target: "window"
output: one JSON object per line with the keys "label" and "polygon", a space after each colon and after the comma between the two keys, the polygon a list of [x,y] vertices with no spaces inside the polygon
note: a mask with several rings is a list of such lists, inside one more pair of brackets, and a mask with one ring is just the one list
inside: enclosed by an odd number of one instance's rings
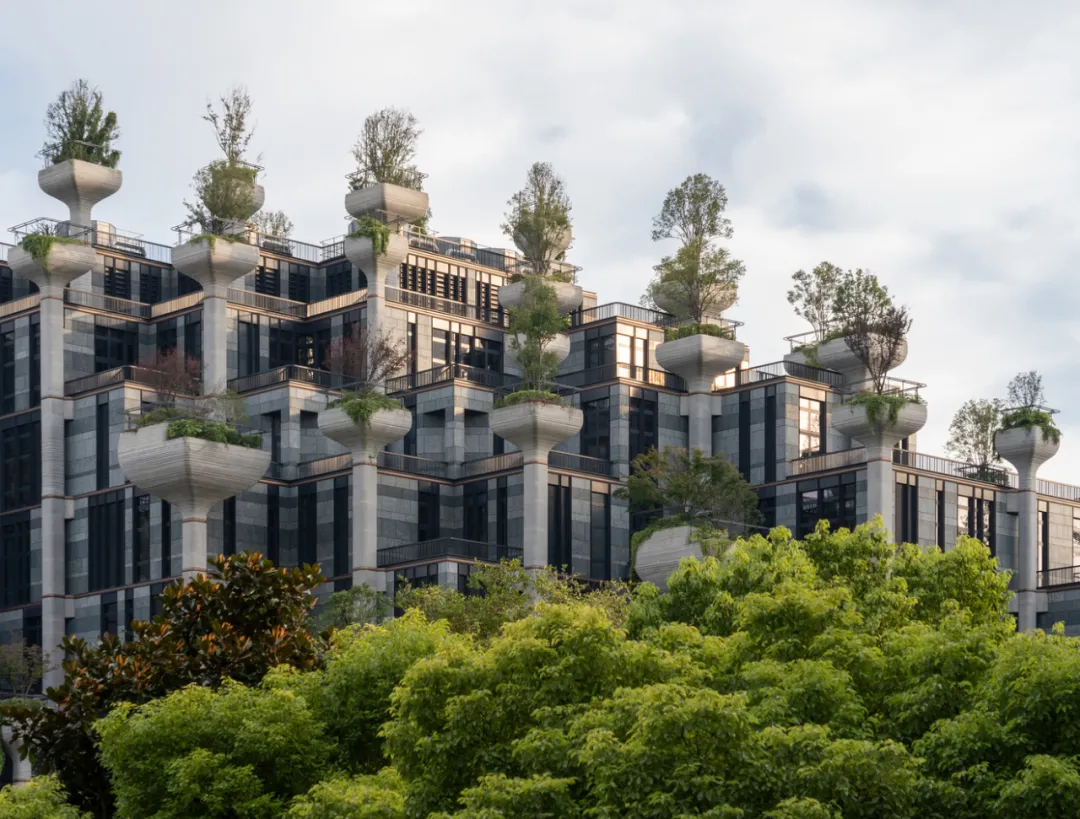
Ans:
{"label": "window", "polygon": [[777,502],[775,494],[775,487],[767,487],[758,491],[758,504],[759,510],[762,516],[762,524],[766,527],[771,529],[776,526],[776,510]]}
{"label": "window", "polygon": [[261,256],[260,264],[256,271],[255,288],[256,293],[274,296],[280,296],[280,261],[271,257]]}
{"label": "window", "polygon": [[487,481],[480,481],[465,485],[463,495],[464,539],[482,542],[488,542]]}
{"label": "window", "polygon": [[222,554],[228,556],[236,554],[236,498],[234,496],[226,499],[223,503],[223,543]]}
{"label": "window", "polygon": [[777,479],[776,459],[777,428],[776,424],[777,416],[777,398],[775,392],[775,387],[770,387],[767,392],[764,407],[764,461],[764,480],[769,483]]}
{"label": "window", "polygon": [[274,463],[281,463],[282,458],[281,449],[281,414],[279,410],[271,413],[266,413],[263,417],[268,420],[264,425],[264,429],[268,426],[271,446],[271,461]]}
{"label": "window", "polygon": [[166,578],[172,576],[172,538],[171,515],[171,506],[168,502],[163,500],[161,503],[161,577]]}
{"label": "window", "polygon": [[614,328],[597,328],[597,330],[587,332],[585,344],[585,369],[591,369],[614,364],[616,360],[615,348],[616,342],[614,333],[604,336],[588,337],[593,333],[597,333],[601,330],[610,330]]}
{"label": "window", "polygon": [[201,320],[201,313],[188,315],[184,327],[184,353],[186,358],[194,358],[201,366],[202,362],[202,343]]}
{"label": "window", "polygon": [[267,488],[267,540],[266,557],[278,566],[280,559],[279,505],[280,493],[280,487],[271,483]]}
{"label": "window", "polygon": [[30,332],[30,350],[31,354],[30,377],[30,406],[38,406],[40,402],[41,362],[40,333],[40,316],[36,314],[31,317]]}
{"label": "window", "polygon": [[610,456],[610,399],[606,397],[581,403],[584,419],[581,434],[581,454],[591,457],[608,460]]}
{"label": "window", "polygon": [[349,477],[339,477],[334,480],[333,501],[333,527],[334,549],[333,568],[334,576],[342,576],[351,575],[349,504]]}
{"label": "window", "polygon": [[137,583],[150,579],[150,558],[151,536],[150,516],[151,498],[148,494],[134,496],[132,508],[133,553],[132,557],[133,571],[132,583]]}
{"label": "window", "polygon": [[318,487],[317,483],[308,483],[300,486],[298,492],[298,559],[299,565],[310,564],[318,563],[318,517],[317,513]]}
{"label": "window", "polygon": [[130,261],[106,256],[104,260],[104,273],[103,288],[105,295],[126,299],[131,299],[131,280]]}
{"label": "window", "polygon": [[403,439],[403,454],[414,456],[417,454],[417,431],[418,419],[415,404],[405,406],[410,412],[412,419],[410,427]]}
{"label": "window", "polygon": [[8,511],[40,504],[40,423],[38,410],[0,421],[0,511]]}
{"label": "window", "polygon": [[1036,558],[1036,567],[1037,577],[1041,580],[1043,572],[1051,567],[1050,554],[1050,534],[1048,505],[1047,501],[1037,501],[1037,526],[1039,542]]}
{"label": "window", "polygon": [[100,619],[99,628],[101,633],[116,636],[120,636],[119,631],[119,609],[115,594],[111,595],[103,596],[100,605]]}
{"label": "window", "polygon": [[918,525],[918,495],[917,476],[894,472],[896,480],[895,490],[896,494],[894,514],[895,521],[893,530],[899,543],[919,544]]}
{"label": "window", "polygon": [[144,264],[140,266],[139,284],[140,292],[140,301],[149,304],[156,304],[162,301],[162,269]]}
{"label": "window", "polygon": [[177,345],[177,324],[176,319],[170,319],[160,323],[156,327],[156,343],[158,355],[163,355],[175,350]]}
{"label": "window", "polygon": [[802,538],[813,531],[819,520],[828,520],[832,529],[847,528],[852,529],[855,525],[856,493],[856,472],[849,472],[813,480],[798,482],[796,495],[797,513],[796,537]]}
{"label": "window", "polygon": [[825,414],[822,401],[805,397],[800,397],[799,404],[799,446],[800,456],[807,456],[819,454],[824,452],[823,442],[825,438],[824,433],[824,422]]}
{"label": "window", "polygon": [[431,349],[432,363],[432,368],[442,367],[448,363],[450,355],[450,344],[449,331],[444,329],[438,329],[432,328],[432,345]]}
{"label": "window", "polygon": [[13,274],[10,268],[6,266],[0,266],[0,304],[14,300],[14,291]]}
{"label": "window", "polygon": [[942,481],[937,481],[936,500],[937,545],[943,550],[945,549],[945,536],[946,532],[945,521],[946,498],[944,489],[944,485]]}
{"label": "window", "polygon": [[571,490],[568,477],[553,475],[549,477],[548,518],[548,563],[558,568],[572,569],[571,528]]}
{"label": "window", "polygon": [[751,403],[749,390],[745,390],[739,394],[738,413],[739,447],[739,470],[744,478],[749,482],[751,475]]}
{"label": "window", "polygon": [[609,580],[611,576],[610,523],[610,498],[607,485],[594,483],[591,496],[590,533],[590,565],[589,578],[599,580]]}
{"label": "window", "polygon": [[418,345],[417,326],[414,319],[407,324],[407,344],[408,366],[408,373],[411,375],[416,373],[418,369]]}
{"label": "window", "polygon": [[246,376],[259,371],[259,324],[240,320],[238,324],[238,375]]}
{"label": "window", "polygon": [[196,292],[200,292],[202,288],[195,280],[181,273],[177,273],[177,295],[181,296]]}
{"label": "window", "polygon": [[293,263],[289,263],[288,286],[288,298],[294,301],[305,302],[310,302],[310,268]]}
{"label": "window", "polygon": [[126,323],[118,326],[104,326],[100,324],[95,326],[95,372],[101,372],[123,366],[135,364],[137,360],[138,340],[137,330],[130,328]]}
{"label": "window", "polygon": [[125,502],[122,490],[91,496],[89,502],[89,591],[124,585],[125,517]]}
{"label": "window", "polygon": [[966,536],[979,539],[988,546],[992,555],[996,555],[996,539],[994,530],[996,525],[994,497],[993,491],[980,489],[962,485],[958,488],[957,507],[957,537]]}
{"label": "window", "polygon": [[110,485],[110,438],[108,392],[99,396],[99,402],[96,407],[95,446],[96,489],[107,489]]}
{"label": "window", "polygon": [[418,543],[439,538],[439,485],[432,483],[418,483],[418,522],[417,537]]}
{"label": "window", "polygon": [[657,393],[650,391],[642,391],[634,389],[631,394],[630,402],[629,431],[630,457],[631,461],[637,456],[646,452],[650,449],[658,446],[658,406]]}
{"label": "window", "polygon": [[507,545],[508,537],[508,483],[505,477],[497,478],[496,486],[497,526],[496,539],[497,544],[504,546]]}
{"label": "window", "polygon": [[0,333],[0,414],[15,412],[15,330],[13,324],[5,325],[10,328]]}
{"label": "window", "polygon": [[1074,567],[1080,567],[1080,509],[1073,508],[1072,533],[1072,561],[1071,565]]}
{"label": "window", "polygon": [[477,335],[473,340],[472,355],[467,363],[474,368],[497,372],[502,372],[503,366],[503,344],[499,341],[488,339]]}
{"label": "window", "polygon": [[340,261],[328,266],[325,271],[326,293],[327,298],[347,293],[352,291],[352,267],[349,261]]}
{"label": "window", "polygon": [[296,363],[296,344],[295,335],[292,328],[279,322],[270,324],[270,360],[269,365],[271,369]]}
{"label": "window", "polygon": [[30,579],[31,553],[30,512],[21,512],[0,517],[0,608],[4,608],[29,604],[31,598]]}

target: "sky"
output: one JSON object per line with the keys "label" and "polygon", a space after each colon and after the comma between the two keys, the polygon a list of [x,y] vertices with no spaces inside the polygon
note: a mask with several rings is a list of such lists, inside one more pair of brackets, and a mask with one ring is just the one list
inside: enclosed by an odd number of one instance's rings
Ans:
{"label": "sky", "polygon": [[188,0],[184,5],[104,0],[86,5],[60,1],[44,21],[35,6],[13,4],[2,12],[6,46],[0,52],[0,226],[64,212],[36,186],[45,107],[78,76],[100,87],[120,121],[124,188],[96,209],[95,216],[156,241],[171,242],[194,171],[216,156],[212,131],[201,118],[207,101],[242,83],[253,96],[257,127],[252,145],[265,167],[266,208],[284,210],[295,224],[294,238],[316,243],[344,232],[344,175],[353,168],[350,151],[365,116],[388,105],[411,109],[424,129],[418,152],[438,232],[500,247],[510,244],[498,229],[508,200],[534,160],[552,161],[572,198],[575,241],[568,258],[582,267],[580,282],[605,301],[637,303],[658,259],[673,248],[650,241],[650,224],[666,192],[691,173],[706,172],[726,186],[734,235],[728,246],[747,265],[738,303],[731,311],[755,365],[779,360],[788,349],[782,337],[810,330],[785,301],[792,272],[824,261],[872,270],[913,313],[909,358],[894,375],[925,383],[929,420],[917,448],[942,455],[951,416],[967,398],[1004,396],[1007,381],[1020,370],[1038,369],[1063,432],[1061,451],[1041,470],[1042,477],[1080,484],[1080,291],[1072,282],[1080,271],[1080,50],[1080,5],[1048,1],[961,0],[689,2],[489,0],[393,3]]}

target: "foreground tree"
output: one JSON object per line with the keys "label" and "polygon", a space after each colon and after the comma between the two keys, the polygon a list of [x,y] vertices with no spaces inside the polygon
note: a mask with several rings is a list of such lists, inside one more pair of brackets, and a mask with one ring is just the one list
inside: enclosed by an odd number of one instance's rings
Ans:
{"label": "foreground tree", "polygon": [[0,690],[9,691],[17,697],[27,697],[42,682],[47,663],[40,646],[27,645],[22,637],[18,636],[10,642],[0,646]]}
{"label": "foreground tree", "polygon": [[38,776],[21,787],[7,786],[0,790],[0,815],[6,819],[88,819],[89,814],[84,814],[68,802],[59,781],[54,776]]}
{"label": "foreground tree", "polygon": [[260,233],[277,238],[286,239],[291,236],[294,226],[292,222],[282,210],[276,211],[261,211],[254,216],[252,221]]}
{"label": "foreground tree", "polygon": [[1000,460],[995,445],[995,434],[1000,426],[1002,407],[1002,402],[995,399],[972,399],[965,402],[955,414],[950,425],[946,450],[955,458],[971,462],[979,467],[984,468],[999,464]]}
{"label": "foreground tree", "polygon": [[555,277],[560,280],[572,281],[574,276],[552,271],[552,262],[563,258],[569,246],[572,225],[570,216],[571,204],[562,178],[557,175],[550,163],[536,162],[528,170],[524,187],[510,198],[501,229],[514,243],[531,266],[535,274]]}
{"label": "foreground tree", "polygon": [[54,102],[46,110],[46,140],[39,155],[55,164],[69,160],[83,160],[110,168],[116,168],[121,154],[111,146],[120,135],[115,112],[104,110],[102,93],[83,79],[78,79],[69,89],[62,91]]}

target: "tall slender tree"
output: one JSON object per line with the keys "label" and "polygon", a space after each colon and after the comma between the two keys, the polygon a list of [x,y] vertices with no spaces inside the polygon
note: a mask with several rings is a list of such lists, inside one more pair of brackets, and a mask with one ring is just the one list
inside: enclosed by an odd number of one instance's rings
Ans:
{"label": "tall slender tree", "polygon": [[55,164],[71,159],[88,161],[110,168],[117,166],[121,153],[111,145],[119,136],[116,112],[104,110],[102,92],[84,79],[79,79],[67,89],[61,92],[55,101],[48,106],[45,119],[46,139],[40,155]]}
{"label": "tall slender tree", "polygon": [[537,274],[551,275],[552,262],[561,259],[569,245],[572,224],[570,214],[572,207],[563,179],[555,173],[552,164],[545,162],[536,162],[528,169],[525,186],[510,198],[501,231],[511,238]]}

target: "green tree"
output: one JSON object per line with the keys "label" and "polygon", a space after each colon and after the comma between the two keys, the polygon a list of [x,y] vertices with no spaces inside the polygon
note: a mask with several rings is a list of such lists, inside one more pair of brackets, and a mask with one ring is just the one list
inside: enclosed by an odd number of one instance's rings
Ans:
{"label": "green tree", "polygon": [[415,162],[417,143],[423,132],[415,116],[406,109],[387,107],[367,116],[353,149],[357,170],[350,178],[351,190],[357,190],[377,183],[386,183],[422,191],[423,176],[419,174]]}
{"label": "green tree", "polygon": [[995,445],[995,433],[1000,429],[1002,406],[1002,402],[996,399],[970,399],[961,406],[951,421],[946,449],[953,457],[973,463],[982,469],[1001,463]]}
{"label": "green tree", "polygon": [[317,783],[306,795],[298,797],[287,815],[288,819],[405,819],[403,786],[394,768],[386,768],[376,774],[344,778],[333,778]]}
{"label": "green tree", "polygon": [[551,164],[546,162],[536,162],[528,170],[524,187],[510,198],[501,229],[517,246],[531,266],[533,272],[539,275],[550,275],[553,261],[562,259],[569,244],[571,202],[565,190],[565,183],[555,172]]}
{"label": "green tree", "polygon": [[61,92],[55,101],[48,106],[45,119],[46,140],[39,155],[56,164],[69,160],[83,160],[110,168],[116,168],[121,154],[111,146],[120,135],[115,112],[103,110],[103,94],[84,79],[79,79],[68,89]]}
{"label": "green tree", "polygon": [[292,222],[282,210],[276,211],[259,211],[252,220],[259,232],[280,239],[287,239],[291,236],[294,226]]}
{"label": "green tree", "polygon": [[520,389],[549,392],[555,380],[560,362],[558,356],[548,348],[555,337],[569,328],[569,320],[558,311],[555,290],[540,276],[531,275],[524,278],[524,291],[519,306],[509,309],[509,321],[510,345],[523,372],[523,377]]}
{"label": "green tree", "polygon": [[[325,628],[336,629],[343,629],[351,625],[378,624],[389,616],[392,610],[391,604],[386,595],[365,584],[358,584],[347,589],[332,593],[326,600],[319,617],[320,625]],[[348,375],[358,374],[349,370]]]}
{"label": "green tree", "polygon": [[843,270],[827,261],[822,261],[809,273],[800,269],[792,275],[793,286],[787,293],[787,300],[793,307],[796,314],[808,322],[814,330],[816,341],[823,342],[826,338],[826,334],[835,320],[835,303],[838,289],[843,277]]}
{"label": "green tree", "polygon": [[64,792],[57,778],[53,776],[37,776],[21,787],[7,786],[0,790],[0,815],[6,819],[89,819],[90,814],[84,814],[67,802]]}
{"label": "green tree", "polygon": [[9,691],[18,697],[25,697],[31,694],[36,686],[41,683],[45,669],[44,655],[40,646],[27,645],[20,635],[0,647],[0,690]]}
{"label": "green tree", "polygon": [[166,816],[178,819],[229,819],[240,816],[281,817],[292,798],[305,792],[319,780],[330,753],[318,724],[301,698],[285,690],[265,691],[226,681],[217,692],[195,684],[140,706],[123,702],[96,724],[103,763],[110,774],[119,815],[132,819]]}
{"label": "green tree", "polygon": [[1042,377],[1037,371],[1033,370],[1019,373],[1010,381],[1007,390],[1007,402],[1010,408],[1037,407],[1042,407],[1046,401],[1042,383]]}

